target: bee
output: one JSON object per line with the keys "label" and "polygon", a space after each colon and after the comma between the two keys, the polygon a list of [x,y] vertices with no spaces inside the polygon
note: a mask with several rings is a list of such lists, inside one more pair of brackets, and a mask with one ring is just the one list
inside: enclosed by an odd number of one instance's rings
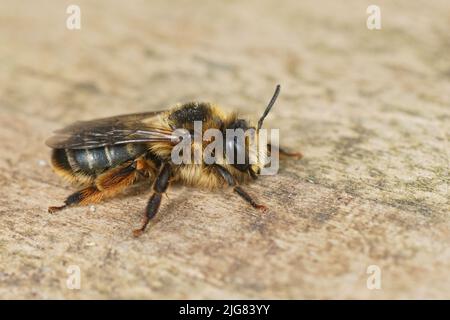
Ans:
{"label": "bee", "polygon": [[[185,185],[211,189],[231,187],[235,193],[256,209],[267,210],[265,206],[257,202],[241,186],[252,178],[256,179],[264,165],[262,159],[251,164],[247,156],[245,163],[214,163],[174,164],[171,158],[172,150],[181,138],[173,133],[178,129],[184,129],[192,133],[194,121],[201,121],[203,130],[214,128],[225,134],[226,129],[255,129],[254,125],[239,117],[237,113],[226,113],[217,106],[209,103],[192,102],[178,105],[169,110],[122,115],[88,121],[80,121],[56,131],[54,135],[45,142],[52,149],[51,162],[55,172],[70,182],[79,184],[82,189],[68,196],[62,206],[52,206],[47,209],[51,213],[73,206],[93,204],[114,196],[140,179],[145,178],[152,184],[152,193],[146,207],[142,227],[133,231],[134,237],[142,234],[151,220],[157,213],[160,207],[163,195],[167,190],[170,183],[180,183]],[[278,85],[273,96],[257,124],[257,131],[261,128],[264,120],[274,104],[280,91],[280,86]],[[279,148],[279,155],[300,158],[302,153],[291,153]],[[248,148],[247,144],[243,145],[232,142],[234,150]],[[272,146],[268,144],[267,154]]]}

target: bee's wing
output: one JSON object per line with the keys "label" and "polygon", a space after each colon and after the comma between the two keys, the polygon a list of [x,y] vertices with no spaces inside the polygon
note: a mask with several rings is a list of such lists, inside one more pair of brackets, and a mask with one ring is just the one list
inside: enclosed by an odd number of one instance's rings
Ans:
{"label": "bee's wing", "polygon": [[77,149],[87,149],[120,144],[165,141],[173,143],[178,142],[178,137],[172,134],[171,130],[158,128],[156,120],[164,111],[152,112],[123,115],[89,121],[80,121],[59,130],[55,131],[55,135],[48,139],[45,143],[52,148]]}

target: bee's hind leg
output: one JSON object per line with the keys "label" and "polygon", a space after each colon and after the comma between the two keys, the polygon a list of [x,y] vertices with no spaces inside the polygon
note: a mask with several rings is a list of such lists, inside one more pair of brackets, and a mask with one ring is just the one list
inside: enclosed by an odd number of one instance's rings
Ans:
{"label": "bee's hind leg", "polygon": [[145,230],[147,226],[150,221],[157,213],[159,209],[161,203],[162,195],[167,189],[169,184],[169,180],[171,176],[171,167],[169,163],[163,163],[161,169],[154,182],[153,187],[153,192],[149,200],[147,205],[143,223],[141,228],[137,229],[133,231],[133,235],[136,237],[140,236]]}
{"label": "bee's hind leg", "polygon": [[53,213],[64,209],[70,206],[78,204],[86,204],[98,202],[103,198],[102,191],[98,190],[96,186],[89,186],[72,194],[66,198],[64,202],[65,204],[61,206],[52,206],[48,208],[48,213]]}
{"label": "bee's hind leg", "polygon": [[233,191],[235,192],[242,198],[256,209],[262,210],[263,211],[267,211],[267,207],[261,204],[259,204],[243,189],[238,185],[237,184],[234,178],[230,172],[226,169],[223,167],[219,165],[215,165],[219,174],[226,182],[229,186],[233,187]]}
{"label": "bee's hind leg", "polygon": [[74,205],[85,205],[101,202],[104,198],[113,196],[120,192],[135,181],[137,174],[136,168],[134,162],[128,162],[115,168],[111,169],[100,175],[95,179],[94,184],[76,192],[67,197],[63,206],[53,206],[48,208],[48,213],[53,213]]}

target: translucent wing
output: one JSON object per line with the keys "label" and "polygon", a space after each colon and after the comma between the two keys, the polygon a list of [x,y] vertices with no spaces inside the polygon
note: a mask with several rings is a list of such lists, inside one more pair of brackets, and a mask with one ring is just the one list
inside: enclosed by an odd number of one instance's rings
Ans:
{"label": "translucent wing", "polygon": [[52,148],[77,149],[86,149],[129,143],[139,143],[163,141],[174,143],[178,142],[178,137],[173,135],[171,130],[158,127],[157,119],[164,111],[152,112],[122,115],[88,121],[80,121],[59,130],[55,131],[55,135],[48,139],[45,143]]}

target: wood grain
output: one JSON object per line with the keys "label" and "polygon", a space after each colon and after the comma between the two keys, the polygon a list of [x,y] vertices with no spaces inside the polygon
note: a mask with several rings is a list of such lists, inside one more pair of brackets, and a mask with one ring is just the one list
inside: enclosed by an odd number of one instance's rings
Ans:
{"label": "wood grain", "polygon": [[[153,2],[77,1],[82,11],[82,30],[72,31],[65,28],[67,2],[0,2],[0,238],[0,298],[164,298],[450,298],[449,168],[450,70],[448,27],[449,7],[447,1],[377,1],[382,11],[382,30],[370,31],[365,27],[367,1],[287,1],[282,5],[269,0],[244,2]],[[265,125],[281,129],[282,144],[305,153],[302,161],[284,161],[278,175],[264,177],[246,188],[271,209],[264,215],[252,209],[229,191],[213,193],[180,186],[172,186],[155,222],[141,238],[134,239],[130,232],[137,227],[150,192],[148,183],[133,187],[123,195],[91,208],[75,208],[50,216],[46,207],[59,204],[73,189],[51,172],[48,149],[43,142],[54,130],[74,121],[124,113],[156,110],[189,100],[212,101],[257,119],[278,82],[282,84],[281,97]],[[366,269],[371,265],[380,266],[382,273],[382,290],[368,290]],[[69,290],[66,285],[68,266],[81,267],[81,290]]]}

